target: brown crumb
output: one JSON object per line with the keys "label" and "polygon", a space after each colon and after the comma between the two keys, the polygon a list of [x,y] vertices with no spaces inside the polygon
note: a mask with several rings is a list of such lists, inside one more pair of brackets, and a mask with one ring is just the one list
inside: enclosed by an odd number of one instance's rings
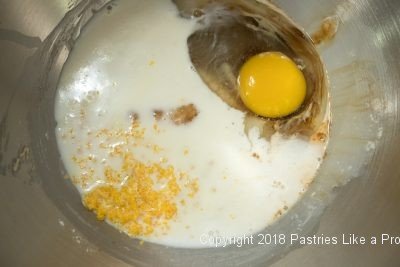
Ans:
{"label": "brown crumb", "polygon": [[313,141],[319,141],[324,142],[326,139],[326,133],[322,132],[318,132],[311,137]]}
{"label": "brown crumb", "polygon": [[257,159],[261,159],[260,158],[259,154],[255,153],[253,153],[252,156],[253,157]]}
{"label": "brown crumb", "polygon": [[327,123],[323,123],[319,128],[317,132],[313,134],[310,138],[312,142],[322,142],[322,143],[326,142],[327,138],[328,138],[329,128],[329,124]]}
{"label": "brown crumb", "polygon": [[323,20],[323,21],[320,27],[316,32],[311,35],[312,41],[313,39],[314,44],[318,45],[324,42],[326,42],[332,40],[335,36],[337,32],[338,28],[338,19],[335,17],[328,17]]}
{"label": "brown crumb", "polygon": [[186,124],[192,122],[194,118],[198,115],[198,111],[195,106],[194,104],[187,104],[189,105],[184,105],[180,107],[179,107],[171,112],[169,117],[174,124],[179,125]]}
{"label": "brown crumb", "polygon": [[203,11],[199,9],[195,9],[193,12],[193,16],[196,18],[202,17],[204,15],[204,11]]}
{"label": "brown crumb", "polygon": [[158,121],[162,120],[163,118],[164,120],[164,111],[162,110],[156,109],[154,110],[153,111],[153,117]]}
{"label": "brown crumb", "polygon": [[139,121],[139,114],[135,112],[131,112],[129,115],[129,117],[131,121],[131,123],[135,123],[135,122]]}
{"label": "brown crumb", "polygon": [[274,215],[274,219],[276,219],[280,217],[281,215],[282,217],[283,212],[280,208]]}

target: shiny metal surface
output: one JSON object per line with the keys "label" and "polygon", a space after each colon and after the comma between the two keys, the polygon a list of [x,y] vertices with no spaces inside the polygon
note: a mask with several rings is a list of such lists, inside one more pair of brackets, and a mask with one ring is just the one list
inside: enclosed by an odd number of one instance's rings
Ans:
{"label": "shiny metal surface", "polygon": [[[0,223],[0,266],[222,266],[242,265],[261,266],[268,264],[279,266],[400,266],[399,245],[380,244],[374,245],[327,245],[263,246],[257,245],[239,248],[196,250],[179,250],[148,244],[140,245],[138,241],[130,239],[104,224],[96,221],[93,215],[84,209],[72,185],[64,177],[63,168],[55,145],[53,109],[53,98],[59,74],[71,48],[72,40],[78,36],[80,28],[91,18],[92,12],[102,7],[107,1],[76,1],[56,0],[14,1],[0,0],[0,209],[2,213]],[[352,234],[368,237],[384,234],[400,237],[400,167],[397,162],[400,154],[399,103],[400,73],[399,52],[400,38],[400,2],[396,0],[310,0],[302,1],[276,0],[277,4],[310,33],[314,32],[326,16],[335,16],[340,22],[338,33],[333,40],[318,47],[330,76],[333,123],[331,140],[327,155],[319,175],[302,202],[266,232],[290,234],[337,236]]]}

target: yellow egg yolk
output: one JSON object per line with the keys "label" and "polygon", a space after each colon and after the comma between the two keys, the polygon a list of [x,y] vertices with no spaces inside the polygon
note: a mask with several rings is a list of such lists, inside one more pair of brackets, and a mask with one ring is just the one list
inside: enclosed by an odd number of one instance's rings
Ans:
{"label": "yellow egg yolk", "polygon": [[306,81],[302,72],[294,62],[285,55],[279,52],[265,52],[251,57],[242,67],[239,74],[238,80],[240,96],[245,105],[252,111],[258,115],[270,118],[275,118],[284,117],[297,111],[304,101],[306,94]]}

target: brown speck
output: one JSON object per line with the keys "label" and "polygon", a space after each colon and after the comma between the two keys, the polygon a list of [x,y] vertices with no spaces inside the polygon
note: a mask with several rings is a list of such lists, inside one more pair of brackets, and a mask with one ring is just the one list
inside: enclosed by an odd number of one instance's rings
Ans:
{"label": "brown speck", "polygon": [[313,141],[317,141],[324,142],[326,139],[326,134],[322,132],[318,132],[314,134],[311,138]]}
{"label": "brown speck", "polygon": [[335,17],[328,17],[323,20],[323,21],[319,29],[314,33],[310,36],[315,44],[318,45],[324,42],[326,42],[332,40],[335,36],[337,32],[339,23],[337,18]]}
{"label": "brown speck", "polygon": [[275,188],[284,190],[283,189],[286,187],[279,181],[274,180],[272,186]]}
{"label": "brown speck", "polygon": [[257,159],[260,159],[260,157],[257,153],[253,153],[252,156],[253,157]]}
{"label": "brown speck", "polygon": [[193,11],[193,16],[197,18],[198,18],[204,15],[204,12],[202,10],[196,9]]}
{"label": "brown speck", "polygon": [[187,104],[189,105],[184,105],[172,111],[170,115],[170,118],[174,124],[179,125],[186,124],[192,122],[194,118],[198,115],[198,112],[194,104]]}
{"label": "brown speck", "polygon": [[135,112],[131,112],[129,115],[129,117],[132,123],[138,122],[139,120],[139,114]]}
{"label": "brown speck", "polygon": [[322,142],[322,143],[326,142],[328,135],[329,127],[328,123],[323,123],[319,128],[316,133],[313,134],[310,139],[314,142]]}
{"label": "brown speck", "polygon": [[164,120],[164,111],[162,110],[156,109],[154,110],[153,111],[153,117],[158,121],[162,120],[163,118]]}
{"label": "brown speck", "polygon": [[280,208],[274,215],[274,219],[276,219],[280,217],[283,213],[283,212]]}

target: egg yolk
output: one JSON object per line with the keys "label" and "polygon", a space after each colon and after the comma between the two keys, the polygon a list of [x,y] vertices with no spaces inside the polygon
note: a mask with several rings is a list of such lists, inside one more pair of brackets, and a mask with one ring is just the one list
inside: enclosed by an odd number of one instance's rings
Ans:
{"label": "egg yolk", "polygon": [[306,94],[306,81],[304,75],[294,62],[285,55],[279,52],[265,52],[251,57],[242,67],[239,74],[238,80],[240,96],[245,105],[252,111],[258,115],[270,118],[275,118],[284,117],[297,111],[304,101]]}

